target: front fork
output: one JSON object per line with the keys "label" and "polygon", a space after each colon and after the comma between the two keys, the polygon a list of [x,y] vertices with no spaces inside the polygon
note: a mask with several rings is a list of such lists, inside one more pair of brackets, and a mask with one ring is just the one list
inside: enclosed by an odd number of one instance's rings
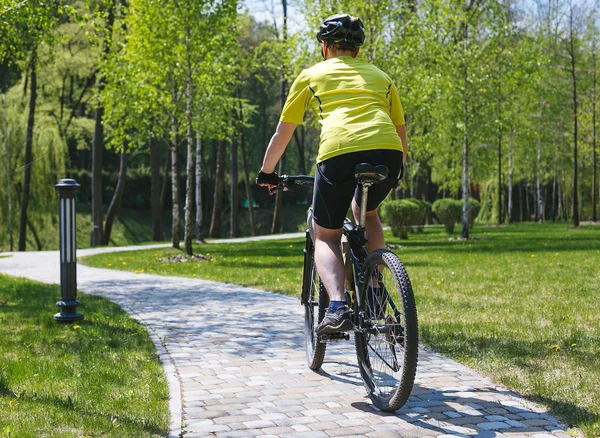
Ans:
{"label": "front fork", "polygon": [[306,230],[306,241],[304,251],[304,258],[302,282],[301,299],[301,304],[305,305],[309,302],[310,298],[311,288],[312,274],[312,265],[314,262],[314,246],[312,238],[310,234],[309,230]]}

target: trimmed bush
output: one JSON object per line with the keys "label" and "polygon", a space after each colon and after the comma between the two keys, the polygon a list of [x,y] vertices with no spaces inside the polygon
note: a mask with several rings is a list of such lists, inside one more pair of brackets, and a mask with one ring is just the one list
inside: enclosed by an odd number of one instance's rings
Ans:
{"label": "trimmed bush", "polygon": [[383,222],[390,226],[393,235],[402,239],[407,239],[410,226],[418,222],[420,215],[420,209],[419,205],[409,200],[395,200],[384,202],[381,206],[380,211]]}
{"label": "trimmed bush", "polygon": [[444,226],[448,233],[453,233],[456,222],[460,220],[462,213],[462,202],[457,200],[446,198],[435,200],[432,207],[433,212]]}
{"label": "trimmed bush", "polygon": [[416,225],[416,229],[419,233],[424,231],[424,227],[431,219],[432,208],[432,204],[426,201],[413,198],[406,198],[405,200],[415,203],[419,206],[419,214],[416,222],[411,225]]}

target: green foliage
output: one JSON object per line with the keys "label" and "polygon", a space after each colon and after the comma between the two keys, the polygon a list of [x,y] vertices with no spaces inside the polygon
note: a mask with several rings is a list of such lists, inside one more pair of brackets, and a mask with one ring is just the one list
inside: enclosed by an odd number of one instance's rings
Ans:
{"label": "green foliage", "polygon": [[[25,142],[26,116],[25,106],[26,102],[20,99],[20,90],[14,88],[6,95],[0,95],[0,154],[3,158],[0,164],[0,216],[7,219],[0,221],[0,247],[9,248],[9,222],[12,222],[13,238],[16,242],[20,202],[19,188],[22,183],[24,162],[23,146]],[[65,176],[67,160],[67,149],[55,124],[43,114],[39,114],[39,121],[34,130],[33,157],[31,180],[31,202],[34,206],[28,214],[32,226],[39,232],[48,225],[48,216],[56,213],[57,203],[54,185]],[[8,212],[9,196],[12,204],[12,217]],[[33,238],[30,233],[29,248],[34,248]],[[11,192],[8,192],[8,177],[11,181]]]}
{"label": "green foliage", "polygon": [[453,233],[456,222],[459,221],[462,215],[462,202],[458,200],[447,198],[437,199],[433,204],[432,209],[433,212],[444,226],[447,233]]}
{"label": "green foliage", "polygon": [[409,201],[418,205],[419,207],[419,214],[416,222],[415,223],[417,232],[423,232],[424,228],[426,224],[431,222],[432,204],[426,201],[418,199],[412,198],[406,198],[405,200]]}
{"label": "green foliage", "polygon": [[[481,190],[481,202],[479,211],[475,219],[476,223],[489,224],[498,224],[498,183],[496,179],[490,179],[483,184]],[[502,222],[504,222],[505,215],[504,216]]]}
{"label": "green foliage", "polygon": [[393,235],[402,239],[407,239],[411,226],[416,224],[420,224],[423,216],[423,211],[420,205],[410,200],[391,200],[383,203],[380,208],[382,219],[385,224],[389,225],[392,231]]}
{"label": "green foliage", "polygon": [[[105,120],[114,130],[109,146],[119,149],[125,140],[132,146],[142,146],[150,137],[174,139],[173,135],[186,133],[186,117],[192,117],[194,129],[203,137],[222,139],[231,137],[230,122],[232,110],[238,106],[231,91],[239,66],[236,62],[235,55],[237,44],[234,24],[236,16],[235,0],[212,0],[189,2],[156,2],[145,0],[135,0],[130,3],[119,38],[120,46],[112,53],[107,62],[105,71],[107,82],[101,98],[106,110]],[[192,108],[185,109],[189,82]]]}
{"label": "green foliage", "polygon": [[477,200],[469,196],[468,201],[468,223],[469,227],[472,227],[481,209],[481,203]]}

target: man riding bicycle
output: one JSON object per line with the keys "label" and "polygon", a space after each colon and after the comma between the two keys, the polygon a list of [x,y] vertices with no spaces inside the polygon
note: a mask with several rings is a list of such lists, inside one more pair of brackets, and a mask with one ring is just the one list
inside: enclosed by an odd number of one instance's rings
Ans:
{"label": "man riding bicycle", "polygon": [[305,111],[310,106],[315,113],[321,126],[321,130],[313,197],[313,210],[315,226],[315,261],[317,270],[330,298],[329,310],[317,328],[317,334],[329,334],[351,330],[353,326],[346,307],[344,266],[340,246],[343,222],[350,205],[356,220],[360,215],[360,194],[352,172],[357,164],[386,165],[389,169],[388,179],[370,188],[367,204],[366,229],[368,253],[384,247],[384,235],[377,208],[397,182],[408,150],[403,111],[396,86],[388,75],[373,65],[357,58],[360,48],[364,41],[364,29],[361,19],[345,14],[337,14],[324,20],[317,34],[324,61],[302,71],[291,87],[276,130],[268,145],[261,170],[256,179],[258,184],[272,188],[278,184],[278,176],[275,172],[275,166],[284,152],[297,126],[302,124]]}

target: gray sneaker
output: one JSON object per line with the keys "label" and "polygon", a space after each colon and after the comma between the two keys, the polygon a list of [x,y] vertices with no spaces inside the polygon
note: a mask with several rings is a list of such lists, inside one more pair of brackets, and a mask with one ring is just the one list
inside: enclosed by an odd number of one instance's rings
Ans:
{"label": "gray sneaker", "polygon": [[346,306],[342,306],[336,310],[336,312],[327,311],[323,319],[316,328],[317,335],[323,335],[344,332],[349,331],[353,329],[353,325],[350,319],[350,315]]}

